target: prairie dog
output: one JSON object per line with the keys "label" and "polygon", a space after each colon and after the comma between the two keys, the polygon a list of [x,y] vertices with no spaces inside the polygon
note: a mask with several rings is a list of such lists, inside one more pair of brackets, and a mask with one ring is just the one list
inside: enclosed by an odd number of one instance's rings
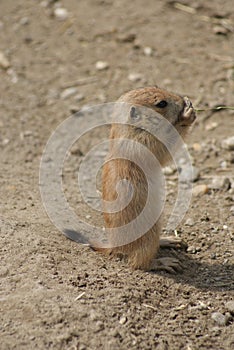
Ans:
{"label": "prairie dog", "polygon": [[[128,180],[133,189],[133,195],[130,202],[125,208],[115,212],[103,212],[106,230],[116,228],[115,233],[110,235],[110,245],[106,248],[95,246],[93,248],[98,251],[111,255],[119,255],[127,257],[129,265],[135,269],[152,270],[164,269],[171,272],[181,268],[178,260],[170,258],[155,259],[160,245],[170,246],[177,245],[179,240],[167,238],[160,239],[160,216],[147,232],[142,232],[142,235],[128,242],[118,236],[118,228],[127,224],[139,216],[144,207],[147,200],[148,184],[144,173],[137,164],[126,159],[118,158],[120,149],[123,145],[122,139],[126,139],[135,141],[146,147],[157,159],[160,165],[163,166],[170,160],[170,153],[165,145],[154,136],[148,132],[156,126],[154,125],[156,118],[149,111],[155,111],[161,119],[165,118],[168,122],[169,128],[173,126],[182,137],[186,136],[187,131],[194,121],[196,117],[192,104],[187,97],[182,97],[155,86],[132,90],[121,96],[117,102],[122,102],[127,104],[126,117],[131,125],[112,124],[110,135],[110,139],[114,141],[120,140],[120,142],[114,143],[110,148],[107,160],[103,167],[102,182],[103,200],[110,203],[116,200],[117,194],[116,190],[118,182]],[[158,171],[157,166],[153,166],[151,161],[147,161],[147,155],[143,161],[147,168],[152,167],[150,174],[153,183],[157,175]],[[159,201],[157,195],[157,184],[155,183],[154,189],[155,207]],[[170,131],[164,131],[164,138],[169,137]],[[142,113],[140,108],[145,108],[149,113]],[[129,148],[126,144],[126,152]],[[135,152],[133,147],[132,152]]]}

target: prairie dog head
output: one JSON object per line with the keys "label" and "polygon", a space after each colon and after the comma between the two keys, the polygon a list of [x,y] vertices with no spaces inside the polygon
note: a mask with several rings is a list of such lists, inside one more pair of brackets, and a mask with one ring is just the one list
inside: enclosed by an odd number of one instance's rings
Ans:
{"label": "prairie dog head", "polygon": [[[161,116],[165,118],[167,121],[178,129],[180,133],[183,133],[182,129],[191,125],[196,118],[196,115],[191,102],[187,97],[182,97],[155,86],[156,87],[149,87],[136,89],[128,92],[119,99],[119,102],[123,102],[128,103],[130,107],[128,121],[133,124],[138,128],[146,129],[150,130],[154,125],[158,125]],[[157,113],[150,113],[150,109]]]}

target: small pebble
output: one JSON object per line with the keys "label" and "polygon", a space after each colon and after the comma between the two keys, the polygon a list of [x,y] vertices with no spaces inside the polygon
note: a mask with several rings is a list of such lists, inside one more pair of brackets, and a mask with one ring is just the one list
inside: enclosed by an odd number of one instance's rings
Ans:
{"label": "small pebble", "polygon": [[80,110],[80,107],[78,106],[73,105],[69,106],[69,112],[73,114],[76,113]]}
{"label": "small pebble", "polygon": [[222,189],[226,191],[231,187],[231,183],[229,179],[229,178],[221,176],[217,177],[214,177],[211,183],[210,185],[209,183],[209,188],[212,189],[220,190]]}
{"label": "small pebble", "polygon": [[217,257],[216,253],[211,253],[210,258],[213,260],[215,260]]}
{"label": "small pebble", "polygon": [[192,191],[194,196],[197,197],[205,194],[208,193],[209,189],[207,185],[203,184],[201,185],[194,186]]}
{"label": "small pebble", "polygon": [[200,310],[200,311],[204,310],[208,310],[209,308],[210,307],[206,304],[200,301],[198,301],[198,303],[194,306],[188,307],[192,310]]}
{"label": "small pebble", "polygon": [[219,326],[223,326],[227,325],[228,321],[229,321],[226,315],[221,314],[223,313],[217,312],[213,312],[211,316],[212,320],[214,320]]}
{"label": "small pebble", "polygon": [[213,32],[217,35],[227,35],[229,31],[228,29],[222,26],[218,25],[217,25],[213,27]]}
{"label": "small pebble", "polygon": [[96,331],[100,331],[104,329],[104,325],[103,322],[99,320],[99,321],[96,322]]}
{"label": "small pebble", "polygon": [[234,300],[232,301],[230,301],[225,304],[226,309],[232,314],[234,315]]}
{"label": "small pebble", "polygon": [[12,83],[14,83],[14,84],[18,82],[18,77],[15,71],[11,68],[7,69],[7,74],[8,74],[10,78]]}
{"label": "small pebble", "polygon": [[6,277],[7,276],[9,272],[8,268],[4,267],[0,267],[0,277]]}
{"label": "small pebble", "polygon": [[54,13],[55,16],[58,20],[63,21],[67,19],[69,15],[68,16],[68,11],[64,8],[55,8]]}
{"label": "small pebble", "polygon": [[138,73],[130,73],[128,76],[128,80],[130,80],[132,82],[136,82],[142,80],[143,76],[142,74]]}
{"label": "small pebble", "polygon": [[97,61],[95,66],[97,70],[98,70],[100,71],[105,70],[109,68],[109,66],[108,62],[104,61]]}
{"label": "small pebble", "polygon": [[181,167],[180,175],[179,180],[184,183],[192,182],[196,181],[199,177],[199,172],[198,168],[191,166],[190,166],[185,165]]}
{"label": "small pebble", "polygon": [[210,123],[205,126],[205,130],[208,131],[209,131],[213,130],[217,128],[218,124],[217,122],[212,122]]}
{"label": "small pebble", "polygon": [[90,314],[90,319],[93,321],[98,321],[99,320],[101,316],[98,312],[93,309],[91,309]]}
{"label": "small pebble", "polygon": [[28,17],[22,17],[20,20],[20,24],[23,25],[28,25],[29,23],[30,22]]}
{"label": "small pebble", "polygon": [[232,165],[233,163],[234,165],[234,153],[233,152],[229,154],[229,159],[228,159]]}
{"label": "small pebble", "polygon": [[118,42],[122,42],[126,43],[129,42],[133,42],[136,38],[136,34],[134,33],[124,33],[119,35],[118,34],[117,40]]}
{"label": "small pebble", "polygon": [[186,226],[194,226],[194,224],[195,224],[193,219],[192,218],[188,218],[185,223]]}
{"label": "small pebble", "polygon": [[153,51],[151,47],[144,47],[144,49],[143,50],[145,55],[148,56],[152,56]]}
{"label": "small pebble", "polygon": [[10,63],[9,61],[4,54],[4,53],[0,51],[0,67],[4,69],[8,69],[10,67]]}
{"label": "small pebble", "polygon": [[85,98],[83,94],[78,94],[74,96],[74,99],[78,102],[84,99]]}
{"label": "small pebble", "polygon": [[223,169],[226,169],[227,167],[227,161],[221,161],[220,163],[220,167]]}
{"label": "small pebble", "polygon": [[202,147],[199,143],[194,143],[192,147],[193,147],[194,151],[198,152],[201,151]]}
{"label": "small pebble", "polygon": [[230,150],[234,150],[234,136],[232,136],[222,141],[221,145],[223,149]]}
{"label": "small pebble", "polygon": [[234,206],[231,206],[230,210],[233,214],[234,212]]}
{"label": "small pebble", "polygon": [[125,316],[121,316],[120,320],[119,321],[120,324],[122,325],[126,323],[127,319]]}
{"label": "small pebble", "polygon": [[187,248],[187,252],[191,254],[196,254],[196,253],[201,251],[201,248],[200,247],[190,246]]}
{"label": "small pebble", "polygon": [[77,93],[77,88],[73,87],[69,87],[71,88],[68,88],[64,90],[63,91],[60,95],[60,96],[62,99],[66,99]]}
{"label": "small pebble", "polygon": [[163,168],[163,173],[166,175],[171,175],[175,173],[176,169],[169,166],[167,166]]}
{"label": "small pebble", "polygon": [[2,140],[2,144],[3,146],[7,145],[10,141],[10,140],[6,138]]}

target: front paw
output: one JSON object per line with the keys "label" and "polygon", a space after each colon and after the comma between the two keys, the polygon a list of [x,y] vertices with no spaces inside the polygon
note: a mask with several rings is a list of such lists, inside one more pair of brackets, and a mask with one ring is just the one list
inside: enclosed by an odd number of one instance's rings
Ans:
{"label": "front paw", "polygon": [[192,124],[195,120],[196,118],[196,114],[192,104],[190,100],[186,97],[184,99],[185,105],[184,109],[181,114],[180,118],[180,122],[181,126],[188,126]]}

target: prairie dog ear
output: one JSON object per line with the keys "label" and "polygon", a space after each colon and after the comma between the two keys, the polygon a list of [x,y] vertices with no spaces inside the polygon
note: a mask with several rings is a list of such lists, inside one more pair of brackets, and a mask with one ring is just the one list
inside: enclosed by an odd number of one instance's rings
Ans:
{"label": "prairie dog ear", "polygon": [[141,115],[139,109],[138,111],[137,107],[133,106],[131,106],[129,113],[129,120],[132,122],[136,122],[140,120],[141,119]]}

